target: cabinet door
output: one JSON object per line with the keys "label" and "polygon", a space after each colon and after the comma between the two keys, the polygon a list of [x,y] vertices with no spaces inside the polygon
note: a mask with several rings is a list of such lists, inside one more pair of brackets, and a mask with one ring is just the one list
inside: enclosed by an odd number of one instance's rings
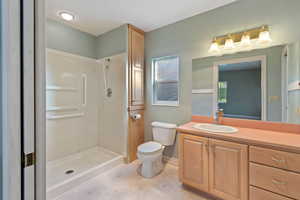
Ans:
{"label": "cabinet door", "polygon": [[199,189],[203,191],[208,191],[208,138],[199,137],[190,135],[180,134],[179,143],[179,154],[180,159],[179,166],[179,175],[180,179],[183,183]]}
{"label": "cabinet door", "polygon": [[130,106],[135,106],[143,107],[144,105],[144,33],[138,30],[134,27],[133,26],[129,26],[129,41],[130,49],[129,47],[130,56],[129,54],[130,64],[129,68],[130,70],[130,89],[129,94],[130,102]]}
{"label": "cabinet door", "polygon": [[230,200],[248,200],[248,146],[246,145],[229,142],[218,140],[210,139],[209,142],[210,147],[209,160],[209,189],[210,193],[223,199]]}

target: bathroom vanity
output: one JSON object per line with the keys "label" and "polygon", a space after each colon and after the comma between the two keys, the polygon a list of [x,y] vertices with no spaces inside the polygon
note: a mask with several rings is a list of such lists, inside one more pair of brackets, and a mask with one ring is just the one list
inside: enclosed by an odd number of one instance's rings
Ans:
{"label": "bathroom vanity", "polygon": [[300,199],[300,125],[249,120],[233,119],[226,118],[222,119],[222,124],[228,125],[237,128],[239,132],[233,133],[220,133],[204,131],[194,128],[195,124],[202,123],[213,123],[213,119],[198,116],[193,118],[192,122],[186,124],[178,127],[179,137],[179,176],[182,183],[208,193],[214,196],[227,200],[285,200]]}

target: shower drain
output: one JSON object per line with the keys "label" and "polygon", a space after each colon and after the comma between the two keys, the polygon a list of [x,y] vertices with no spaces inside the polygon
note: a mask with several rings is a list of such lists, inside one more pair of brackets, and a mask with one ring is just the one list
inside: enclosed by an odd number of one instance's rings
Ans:
{"label": "shower drain", "polygon": [[74,170],[68,170],[64,172],[66,173],[64,174],[70,174],[74,173]]}

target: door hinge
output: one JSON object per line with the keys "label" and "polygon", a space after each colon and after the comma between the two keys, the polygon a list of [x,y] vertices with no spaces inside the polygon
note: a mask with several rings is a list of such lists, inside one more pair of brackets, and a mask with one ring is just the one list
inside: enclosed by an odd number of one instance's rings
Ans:
{"label": "door hinge", "polygon": [[35,154],[35,152],[34,152],[27,154],[23,153],[22,164],[23,168],[29,167],[30,166],[35,165],[36,161]]}

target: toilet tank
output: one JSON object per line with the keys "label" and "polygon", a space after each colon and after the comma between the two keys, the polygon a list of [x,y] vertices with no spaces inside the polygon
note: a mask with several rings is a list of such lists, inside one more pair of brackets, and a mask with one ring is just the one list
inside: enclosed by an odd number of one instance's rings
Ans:
{"label": "toilet tank", "polygon": [[153,140],[160,143],[161,144],[166,146],[170,146],[174,144],[176,133],[176,124],[165,123],[161,122],[153,122],[152,124]]}

